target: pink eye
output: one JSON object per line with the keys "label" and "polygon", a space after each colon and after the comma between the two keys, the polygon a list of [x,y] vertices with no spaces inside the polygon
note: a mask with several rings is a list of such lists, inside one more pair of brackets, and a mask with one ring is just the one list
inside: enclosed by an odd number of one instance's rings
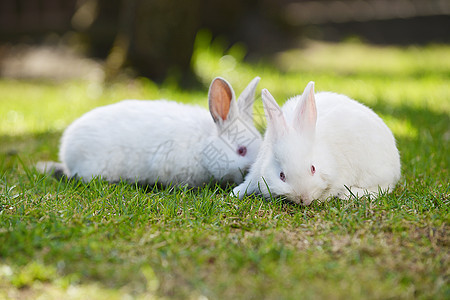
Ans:
{"label": "pink eye", "polygon": [[315,166],[313,165],[311,165],[311,174],[314,175],[316,170],[315,171]]}
{"label": "pink eye", "polygon": [[247,152],[247,148],[244,146],[240,146],[237,151],[237,153],[241,156],[245,156]]}
{"label": "pink eye", "polygon": [[280,172],[279,176],[282,181],[285,182],[286,180],[286,178],[284,172]]}

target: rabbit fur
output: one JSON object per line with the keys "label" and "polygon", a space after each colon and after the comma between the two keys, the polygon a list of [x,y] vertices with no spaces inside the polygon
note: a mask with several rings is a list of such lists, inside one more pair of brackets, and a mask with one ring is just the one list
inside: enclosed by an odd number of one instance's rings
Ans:
{"label": "rabbit fur", "polygon": [[244,90],[236,102],[233,88],[225,79],[218,77],[212,81],[209,91],[209,112],[201,107],[163,100],[149,101],[127,100],[94,109],[73,122],[65,131],[61,140],[59,156],[61,163],[47,162],[38,164],[37,168],[46,172],[63,173],[69,177],[77,177],[86,182],[98,176],[107,181],[116,182],[121,180],[146,184],[179,185],[199,186],[212,181],[241,183],[245,172],[255,160],[261,141],[261,136],[253,124],[253,106],[255,90],[260,78],[254,78]]}
{"label": "rabbit fur", "polygon": [[308,205],[315,199],[325,200],[332,196],[347,199],[352,195],[359,196],[367,194],[377,196],[380,191],[389,192],[394,188],[401,175],[399,154],[393,134],[378,115],[369,108],[346,96],[329,92],[314,93],[314,82],[309,82],[302,95],[294,97],[287,101],[281,109],[270,93],[266,89],[261,93],[268,126],[265,136],[256,160],[244,182],[233,190],[233,194],[242,198],[246,194],[260,193],[267,198],[281,195],[296,203]]}

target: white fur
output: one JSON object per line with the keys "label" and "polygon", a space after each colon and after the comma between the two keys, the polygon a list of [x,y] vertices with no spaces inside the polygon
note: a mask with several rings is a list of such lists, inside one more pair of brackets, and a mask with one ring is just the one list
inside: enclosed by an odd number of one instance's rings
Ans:
{"label": "white fur", "polygon": [[[150,184],[159,183],[165,186],[169,184],[199,186],[212,180],[239,183],[243,181],[243,173],[255,160],[261,141],[261,136],[254,126],[252,117],[254,93],[260,78],[256,77],[247,87],[236,102],[234,92],[228,82],[221,78],[217,78],[211,83],[209,98],[211,114],[203,108],[164,100],[150,101],[128,100],[94,109],[73,122],[64,132],[61,142],[59,157],[66,175],[70,177],[80,177],[84,181],[88,181],[97,175],[113,183],[122,180]],[[229,102],[229,111],[212,111],[215,101]],[[247,146],[247,154],[243,157],[236,152],[239,146]],[[218,103],[219,110],[222,106]]]}
{"label": "white fur", "polygon": [[[348,199],[351,195],[360,196],[367,194],[377,196],[380,190],[389,192],[394,188],[400,177],[400,160],[394,136],[382,120],[369,108],[343,95],[328,92],[314,93],[314,83],[310,82],[301,96],[297,96],[287,101],[281,109],[267,90],[263,90],[262,98],[268,122],[268,127],[256,161],[243,183],[234,189],[233,193],[241,198],[246,194],[260,193],[266,197],[284,195],[291,201],[305,205],[310,204],[314,199],[325,200],[332,196]],[[285,182],[280,179],[281,171],[285,176]],[[311,173],[311,165],[315,166],[315,173]]]}

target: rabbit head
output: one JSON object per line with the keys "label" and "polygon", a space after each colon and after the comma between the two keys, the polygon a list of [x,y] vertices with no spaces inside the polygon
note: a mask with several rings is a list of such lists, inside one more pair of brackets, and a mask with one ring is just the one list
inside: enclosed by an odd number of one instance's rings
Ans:
{"label": "rabbit head", "polygon": [[223,78],[217,77],[212,81],[209,91],[209,110],[217,128],[217,135],[212,136],[203,147],[202,154],[202,160],[203,164],[209,171],[215,179],[227,181],[232,181],[236,183],[241,183],[244,178],[244,174],[255,160],[261,143],[261,136],[253,124],[253,107],[255,90],[260,78],[258,77],[254,78],[244,90],[236,102],[235,98],[235,94],[230,84]]}
{"label": "rabbit head", "polygon": [[326,153],[322,154],[315,143],[316,131],[317,112],[314,94],[314,83],[310,82],[305,89],[300,99],[294,108],[292,118],[289,122],[273,97],[267,90],[263,90],[262,96],[264,107],[268,120],[267,137],[272,147],[272,155],[267,166],[263,171],[262,175],[266,180],[265,184],[269,187],[272,194],[285,196],[291,201],[307,205],[321,196],[328,186],[327,179],[331,176],[324,170],[329,170],[326,158]]}
{"label": "rabbit head", "polygon": [[317,159],[320,154],[315,148],[315,134],[317,115],[314,93],[314,83],[310,82],[307,86],[299,101],[290,100],[295,107],[291,116],[286,116],[273,97],[265,88],[262,92],[262,97],[267,120],[267,129],[261,152],[246,181],[234,190],[235,194],[243,197],[245,193],[261,193],[266,197],[283,195],[293,202],[307,205],[320,196],[327,187],[327,175],[322,168],[327,161]]}

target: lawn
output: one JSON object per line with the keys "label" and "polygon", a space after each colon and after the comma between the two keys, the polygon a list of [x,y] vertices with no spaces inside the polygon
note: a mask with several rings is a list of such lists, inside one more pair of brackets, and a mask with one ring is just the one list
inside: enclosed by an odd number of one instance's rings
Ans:
{"label": "lawn", "polygon": [[[0,299],[163,299],[450,299],[449,209],[450,111],[450,46],[434,45],[419,47],[376,47],[357,43],[331,44],[312,42],[304,49],[288,51],[263,62],[251,64],[243,61],[245,50],[239,44],[224,52],[221,42],[212,42],[204,32],[198,40],[192,64],[203,85],[202,89],[191,91],[181,90],[169,79],[159,86],[144,78],[128,79],[106,86],[96,82],[72,81],[61,82],[0,80]],[[309,80],[316,81],[316,91],[329,90],[346,94],[372,107],[395,133],[401,155],[402,177],[394,193],[375,199],[334,200],[303,207],[278,200],[266,201],[257,197],[240,200],[228,196],[231,189],[211,185],[199,190],[184,188],[150,189],[124,184],[110,184],[95,179],[87,185],[76,181],[59,180],[37,173],[32,164],[40,160],[57,160],[59,138],[65,127],[83,113],[95,107],[127,98],[144,99],[166,98],[206,106],[207,89],[211,79],[218,75],[228,78],[238,94],[255,75],[261,76],[260,88],[268,88],[279,102],[301,92]],[[258,98],[254,119],[262,131],[265,125],[261,102]]]}

